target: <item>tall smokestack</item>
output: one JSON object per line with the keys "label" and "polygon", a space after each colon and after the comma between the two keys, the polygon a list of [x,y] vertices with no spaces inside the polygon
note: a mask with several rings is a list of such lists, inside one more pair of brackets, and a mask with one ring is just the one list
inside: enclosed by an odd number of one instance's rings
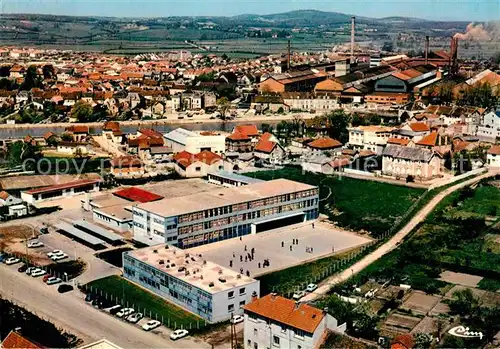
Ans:
{"label": "tall smokestack", "polygon": [[425,63],[427,66],[428,62],[429,46],[429,36],[426,36],[425,39]]}
{"label": "tall smokestack", "polygon": [[351,58],[351,62],[354,62],[354,54],[355,36],[355,16],[352,16],[351,19],[351,50],[350,54]]}
{"label": "tall smokestack", "polygon": [[287,70],[290,70],[291,62],[291,42],[292,41],[288,40],[287,53]]}
{"label": "tall smokestack", "polygon": [[457,60],[458,56],[458,38],[456,37],[451,37],[450,54],[449,65],[449,69],[450,73],[452,76],[457,74],[458,72],[458,64]]}

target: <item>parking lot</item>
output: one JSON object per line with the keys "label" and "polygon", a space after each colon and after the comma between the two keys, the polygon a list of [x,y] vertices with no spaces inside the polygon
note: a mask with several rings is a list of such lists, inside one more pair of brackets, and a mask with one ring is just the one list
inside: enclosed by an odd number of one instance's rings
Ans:
{"label": "parking lot", "polygon": [[[250,276],[254,277],[269,272],[283,269],[309,261],[317,259],[369,243],[371,239],[348,232],[336,229],[322,223],[315,223],[314,229],[311,223],[300,223],[300,224],[242,237],[242,239],[236,238],[192,248],[188,251],[197,254],[202,254],[204,258],[237,271],[249,272]],[[248,255],[253,248],[255,252],[253,261],[248,259]],[[264,259],[269,259],[270,267],[263,268]],[[297,244],[293,244],[294,240],[298,240]],[[229,266],[232,260],[232,267]]]}

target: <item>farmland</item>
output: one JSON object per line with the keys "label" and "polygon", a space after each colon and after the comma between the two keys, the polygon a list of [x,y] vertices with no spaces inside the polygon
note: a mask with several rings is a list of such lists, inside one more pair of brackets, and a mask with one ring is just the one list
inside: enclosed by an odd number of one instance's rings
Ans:
{"label": "farmland", "polygon": [[271,171],[264,171],[247,174],[264,180],[268,180],[276,178],[284,178],[318,186],[320,190],[320,212],[327,215],[331,221],[341,227],[358,231],[367,231],[376,236],[385,232],[391,228],[401,216],[405,214],[410,208],[423,194],[424,190],[372,181],[355,179],[346,177],[335,177],[309,173],[305,174],[298,168],[286,168],[281,170]]}

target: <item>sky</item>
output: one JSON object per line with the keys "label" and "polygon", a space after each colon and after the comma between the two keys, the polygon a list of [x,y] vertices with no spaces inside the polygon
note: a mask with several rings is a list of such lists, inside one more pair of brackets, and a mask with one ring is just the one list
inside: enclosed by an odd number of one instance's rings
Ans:
{"label": "sky", "polygon": [[266,14],[279,13],[293,10],[310,9],[339,12],[361,16],[372,17],[403,16],[434,20],[487,21],[500,19],[500,0],[361,0],[262,0],[1,0],[4,13],[36,13],[66,15],[132,17],[196,16],[202,15],[219,16],[229,16],[243,14]]}

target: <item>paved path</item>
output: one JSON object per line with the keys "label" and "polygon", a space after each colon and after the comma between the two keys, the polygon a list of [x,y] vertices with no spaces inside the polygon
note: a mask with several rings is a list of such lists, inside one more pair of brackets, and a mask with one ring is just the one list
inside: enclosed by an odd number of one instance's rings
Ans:
{"label": "paved path", "polygon": [[307,295],[300,300],[305,301],[313,301],[327,293],[333,285],[344,282],[354,275],[358,273],[377,260],[397,247],[408,234],[416,227],[418,223],[424,220],[427,216],[436,206],[441,200],[453,192],[459,189],[479,181],[484,178],[492,176],[497,173],[490,171],[478,177],[473,178],[464,182],[460,183],[445,190],[436,196],[423,208],[397,233],[388,241],[373,252],[365,257],[361,260],[342,272],[331,277],[325,280],[316,291]]}
{"label": "paved path", "polygon": [[[162,326],[153,333],[144,331],[137,326],[124,322],[85,303],[82,294],[77,290],[63,294],[57,293],[57,286],[48,286],[39,278],[33,278],[17,271],[19,264],[11,266],[0,264],[0,295],[6,299],[13,300],[19,305],[45,319],[49,320],[59,327],[78,336],[87,343],[105,338],[124,348],[209,348],[209,345],[196,338],[190,337],[174,342],[168,338],[170,331]],[[140,320],[142,324],[146,320]]]}

